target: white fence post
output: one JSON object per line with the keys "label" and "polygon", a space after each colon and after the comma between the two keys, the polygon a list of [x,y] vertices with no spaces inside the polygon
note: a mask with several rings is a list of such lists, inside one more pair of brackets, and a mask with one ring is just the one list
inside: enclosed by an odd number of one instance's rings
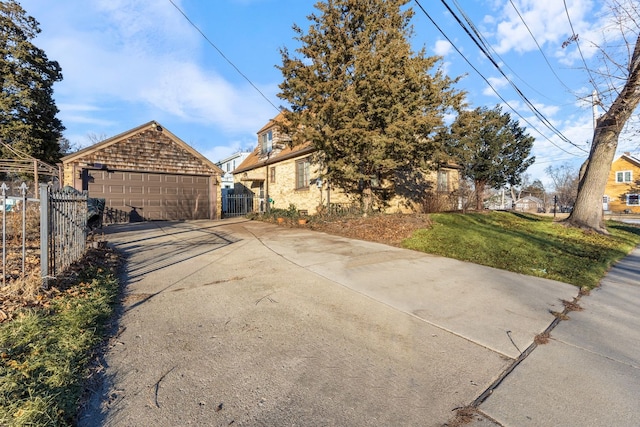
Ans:
{"label": "white fence post", "polygon": [[39,184],[40,208],[40,252],[41,260],[40,258],[42,283],[43,287],[47,288],[49,279],[49,241],[48,243],[49,235],[49,205],[48,188],[47,184]]}
{"label": "white fence post", "polygon": [[25,275],[25,269],[26,247],[26,223],[27,201],[27,193],[28,187],[24,181],[20,187],[22,198],[22,271],[22,275],[23,279]]}
{"label": "white fence post", "polygon": [[6,284],[6,214],[7,206],[6,202],[7,200],[6,196],[6,192],[9,188],[4,181],[0,187],[2,194],[2,206],[3,210],[2,215],[3,215],[2,228],[2,251],[3,253],[2,258],[3,272],[2,270],[3,275],[2,282],[3,288]]}

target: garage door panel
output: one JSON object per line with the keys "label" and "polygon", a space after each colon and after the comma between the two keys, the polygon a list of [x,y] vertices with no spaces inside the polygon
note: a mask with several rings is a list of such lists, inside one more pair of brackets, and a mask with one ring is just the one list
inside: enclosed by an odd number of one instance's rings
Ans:
{"label": "garage door panel", "polygon": [[106,204],[106,206],[123,210],[122,208],[123,208],[127,207],[125,202],[123,199],[119,199],[111,198],[112,199],[107,199]]}
{"label": "garage door panel", "polygon": [[104,190],[104,185],[100,184],[89,183],[88,190],[90,194],[95,193],[104,193],[105,189]]}
{"label": "garage door panel", "polygon": [[135,212],[150,220],[204,219],[209,217],[209,178],[200,176],[168,175],[154,173],[90,170],[89,197],[106,198],[106,206],[130,213],[133,206],[140,209]]}
{"label": "garage door panel", "polygon": [[123,185],[109,185],[108,188],[108,192],[111,194],[125,194],[125,186]]}

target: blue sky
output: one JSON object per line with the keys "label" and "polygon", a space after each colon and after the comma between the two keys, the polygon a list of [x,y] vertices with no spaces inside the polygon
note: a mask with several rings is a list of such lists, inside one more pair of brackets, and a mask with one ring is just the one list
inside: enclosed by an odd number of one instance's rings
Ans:
{"label": "blue sky", "polygon": [[[314,12],[314,0],[139,0],[21,0],[23,8],[40,22],[42,31],[35,43],[62,66],[64,80],[54,86],[54,96],[69,140],[81,148],[92,144],[89,135],[111,137],[154,119],[214,162],[242,149],[252,149],[257,143],[256,132],[278,113],[275,107],[283,104],[276,96],[282,77],[276,66],[281,63],[280,47],[296,48],[292,24],[308,29],[307,15]],[[450,76],[464,76],[457,87],[467,92],[470,107],[503,105],[536,139],[533,152],[537,160],[527,173],[549,184],[543,169],[567,162],[576,167],[586,158],[593,130],[592,110],[589,96],[592,91],[581,57],[589,63],[597,57],[591,43],[600,41],[599,30],[602,26],[599,1],[581,0],[486,0],[447,1],[452,6],[459,4],[493,49],[505,73],[556,129],[574,145],[566,142],[543,125],[507,81],[483,55],[438,0],[420,0],[421,4],[468,60],[499,93],[499,98],[412,1],[415,12],[413,46],[418,49],[424,46],[429,54],[443,56],[442,65]],[[627,135],[620,140],[619,151],[638,152],[638,143]],[[572,25],[579,38],[582,57],[575,42],[563,49],[562,44],[572,35]],[[215,48],[191,25],[174,4],[203,32]]]}

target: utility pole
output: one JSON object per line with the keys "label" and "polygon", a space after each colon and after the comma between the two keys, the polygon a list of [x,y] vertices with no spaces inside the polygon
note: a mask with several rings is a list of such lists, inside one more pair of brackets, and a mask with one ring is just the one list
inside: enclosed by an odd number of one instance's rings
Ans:
{"label": "utility pole", "polygon": [[597,106],[600,104],[600,101],[596,90],[594,89],[592,93],[592,108],[593,124],[593,128],[595,132],[598,116]]}

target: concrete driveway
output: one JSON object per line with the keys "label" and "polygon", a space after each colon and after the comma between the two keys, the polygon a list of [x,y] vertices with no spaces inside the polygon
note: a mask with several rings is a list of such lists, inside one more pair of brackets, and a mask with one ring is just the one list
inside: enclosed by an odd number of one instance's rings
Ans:
{"label": "concrete driveway", "polygon": [[[127,256],[126,289],[118,330],[103,358],[103,380],[81,415],[79,426],[138,426],[440,426],[452,420],[458,408],[467,406],[486,390],[555,319],[549,311],[563,311],[562,300],[571,300],[579,293],[573,286],[378,244],[242,219],[221,221],[157,222],[106,227],[106,239]],[[490,420],[476,418],[477,425],[492,425]]]}

